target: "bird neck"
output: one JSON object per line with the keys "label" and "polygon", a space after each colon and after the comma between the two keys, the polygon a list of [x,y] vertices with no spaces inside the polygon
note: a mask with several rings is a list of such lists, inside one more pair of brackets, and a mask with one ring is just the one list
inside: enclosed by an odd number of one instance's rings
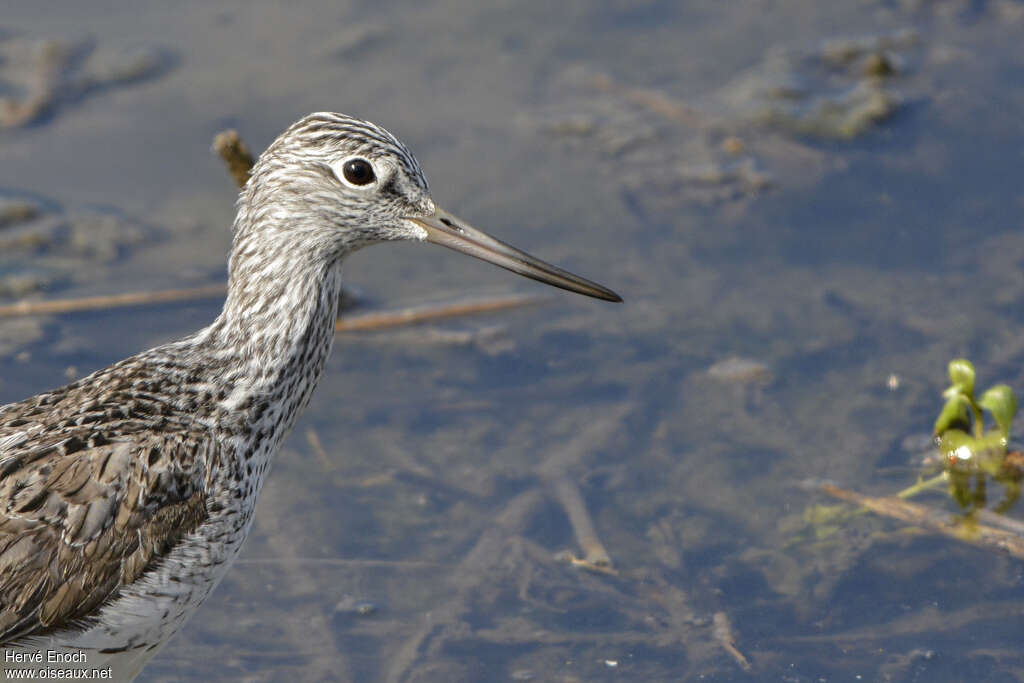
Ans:
{"label": "bird neck", "polygon": [[237,227],[229,267],[229,289],[223,311],[215,322],[196,337],[207,350],[220,388],[216,423],[228,425],[230,430],[249,435],[258,443],[245,444],[246,448],[260,447],[269,457],[287,434],[315,388],[331,350],[341,286],[339,254],[302,246],[308,241],[283,238],[272,233],[287,229],[294,236],[302,232],[302,225],[263,225],[252,231]]}

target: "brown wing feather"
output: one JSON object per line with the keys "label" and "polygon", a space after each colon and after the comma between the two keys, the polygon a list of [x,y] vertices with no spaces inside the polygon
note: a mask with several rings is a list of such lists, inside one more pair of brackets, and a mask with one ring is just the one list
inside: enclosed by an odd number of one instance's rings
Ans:
{"label": "brown wing feather", "polygon": [[0,408],[0,645],[77,625],[147,571],[208,517],[204,490],[205,458],[198,457],[209,443],[208,435],[195,429],[190,417],[136,390],[149,373],[143,362],[131,359],[59,390]]}

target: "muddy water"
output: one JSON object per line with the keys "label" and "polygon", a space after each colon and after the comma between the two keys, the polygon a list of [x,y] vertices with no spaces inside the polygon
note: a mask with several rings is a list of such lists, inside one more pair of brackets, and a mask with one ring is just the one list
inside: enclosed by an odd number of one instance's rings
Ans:
{"label": "muddy water", "polygon": [[[1016,2],[560,3],[510,3],[486,8],[454,0],[407,7],[353,3],[25,3],[5,8],[0,23],[0,94],[23,104],[44,93],[38,113],[0,129],[0,201],[29,203],[35,213],[0,226],[0,292],[8,296],[67,297],[208,284],[222,280],[234,197],[231,181],[207,148],[214,132],[232,125],[258,150],[300,114],[325,108],[371,118],[390,128],[416,150],[438,202],[487,231],[619,290],[627,303],[613,306],[556,293],[544,307],[340,338],[317,396],[275,465],[242,558],[213,597],[145,672],[143,680],[653,680],[758,678],[945,680],[1020,678],[1020,562],[862,514],[837,527],[813,523],[815,506],[834,503],[800,484],[813,477],[883,496],[914,482],[916,457],[903,444],[929,428],[940,406],[946,360],[969,354],[984,386],[1001,380],[1022,387],[1021,142],[1024,7]],[[15,400],[198,327],[217,314],[217,301],[0,324],[0,401]],[[349,259],[347,278],[367,309],[515,291],[539,292],[541,287],[441,250],[411,245],[371,249]],[[616,574],[572,563],[595,548],[572,531],[587,517]],[[937,493],[922,501],[951,513],[955,506]]]}

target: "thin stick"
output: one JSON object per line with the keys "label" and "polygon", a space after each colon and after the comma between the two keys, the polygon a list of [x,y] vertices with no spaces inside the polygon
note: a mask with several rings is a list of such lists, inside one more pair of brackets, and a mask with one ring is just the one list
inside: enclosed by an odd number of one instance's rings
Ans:
{"label": "thin stick", "polygon": [[22,301],[8,305],[0,306],[0,318],[30,315],[38,315],[86,311],[131,306],[211,298],[224,295],[225,291],[224,285],[212,285],[194,288],[166,290],[157,292],[139,292],[113,295],[49,301]]}
{"label": "thin stick", "polygon": [[834,497],[861,505],[876,513],[893,518],[975,545],[1004,552],[1018,558],[1024,559],[1024,538],[1013,532],[979,523],[975,520],[942,519],[939,512],[928,507],[897,498],[870,497],[826,483],[821,490]]}
{"label": "thin stick", "polygon": [[351,316],[340,319],[336,325],[336,332],[365,331],[468,315],[487,313],[512,308],[539,304],[548,298],[534,295],[508,295],[503,296],[450,303],[438,305],[414,307],[391,311],[377,312]]}
{"label": "thin stick", "polygon": [[306,439],[311,449],[320,461],[324,470],[330,470],[334,469],[333,463],[323,446],[321,441],[316,431],[311,427],[306,430]]}
{"label": "thin stick", "polygon": [[569,470],[582,462],[587,454],[592,453],[602,444],[608,444],[614,430],[619,428],[624,417],[632,408],[631,404],[625,403],[605,412],[602,419],[595,420],[578,432],[569,442],[559,449],[537,468],[538,476],[553,489],[555,497],[566,513],[575,536],[585,555],[582,560],[572,559],[574,565],[604,573],[615,574],[609,554],[601,541],[578,488],[569,476]]}
{"label": "thin stick", "polygon": [[712,633],[714,640],[719,643],[743,670],[749,672],[752,667],[748,660],[736,646],[736,639],[727,613],[723,611],[714,613],[712,624],[713,624]]}
{"label": "thin stick", "polygon": [[578,487],[568,476],[561,476],[554,483],[554,490],[555,496],[567,514],[576,539],[585,554],[582,560],[575,563],[581,566],[590,567],[598,571],[614,573],[611,558],[599,538]]}
{"label": "thin stick", "polygon": [[249,179],[254,162],[253,155],[236,130],[230,129],[219,133],[214,137],[212,148],[225,162],[231,175],[239,187],[243,187]]}

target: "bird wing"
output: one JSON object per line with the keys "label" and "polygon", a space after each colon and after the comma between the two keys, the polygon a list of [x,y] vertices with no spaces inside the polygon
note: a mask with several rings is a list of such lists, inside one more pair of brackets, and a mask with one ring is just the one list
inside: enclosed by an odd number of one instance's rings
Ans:
{"label": "bird wing", "polygon": [[131,391],[132,383],[101,372],[68,387],[0,408],[0,644],[76,626],[155,565],[207,518],[203,448],[211,443],[160,402]]}

